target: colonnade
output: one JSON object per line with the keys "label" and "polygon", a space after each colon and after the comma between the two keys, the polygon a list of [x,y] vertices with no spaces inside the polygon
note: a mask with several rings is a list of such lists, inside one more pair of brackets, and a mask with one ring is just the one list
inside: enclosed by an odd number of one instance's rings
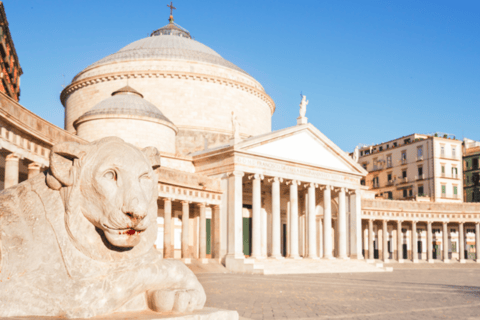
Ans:
{"label": "colonnade", "polygon": [[[18,154],[14,153],[9,153],[5,158],[5,164],[4,185],[4,189],[11,187],[19,183],[20,163],[21,158]],[[28,179],[29,179],[40,173],[42,166],[36,162],[32,162],[28,164]]]}
{"label": "colonnade", "polygon": [[[459,262],[465,262],[465,244],[466,240],[465,233],[465,225],[467,222],[462,221],[458,222],[438,221],[424,221],[414,220],[410,221],[396,220],[389,220],[381,219],[382,231],[382,257],[377,257],[386,262],[389,260],[388,243],[388,222],[396,223],[397,241],[397,253],[396,257],[391,257],[399,262],[403,262],[404,258],[403,248],[404,242],[404,236],[403,227],[411,224],[411,260],[415,263],[419,261],[418,257],[419,255],[417,244],[418,240],[417,225],[420,223],[425,224],[427,235],[426,239],[427,259],[428,262],[434,262],[433,251],[433,239],[432,224],[442,224],[442,249],[443,261],[447,263],[450,261],[449,252],[449,226],[458,226],[458,244]],[[368,249],[368,260],[374,260],[374,247],[375,235],[373,226],[375,219],[367,219],[368,239],[364,249]],[[480,263],[480,222],[471,222],[475,224],[475,243],[476,261]],[[377,235],[378,242],[381,238]]]}
{"label": "colonnade", "polygon": [[[348,259],[348,253],[357,258],[361,258],[361,210],[360,195],[354,190],[349,190],[345,187],[328,185],[320,185],[316,183],[272,177],[266,178],[260,174],[235,171],[228,174],[228,229],[227,236],[228,240],[227,257],[237,259],[244,257],[243,250],[242,216],[243,200],[243,177],[252,182],[252,231],[251,258],[267,258],[267,213],[262,208],[262,181],[270,183],[271,193],[271,223],[270,242],[271,248],[269,258],[282,258],[281,247],[281,184],[288,186],[289,212],[289,229],[287,258],[296,259],[300,258],[299,247],[299,186],[304,187],[305,201],[305,249],[303,257],[313,259],[320,258],[318,251],[326,258],[333,258],[332,223],[332,189],[338,193],[338,259]],[[317,250],[317,218],[316,214],[317,200],[316,188],[323,190],[323,223],[322,238],[323,250]],[[350,224],[359,229],[351,235],[352,243],[347,243],[347,233],[352,231],[347,230],[347,204],[346,195],[348,191],[355,198],[351,214]],[[346,249],[350,244],[350,250]]]}
{"label": "colonnade", "polygon": [[[163,198],[164,206],[164,243],[163,250],[164,258],[174,258],[174,240],[172,232],[172,202],[175,201],[171,198]],[[190,204],[193,202],[181,200],[180,202],[182,206],[182,228],[181,251],[181,255],[182,259],[190,259],[192,255],[189,248],[189,234]],[[207,236],[206,219],[206,207],[209,206],[205,203],[195,203],[199,210],[199,259],[206,259],[207,250],[206,245]],[[212,209],[212,222],[211,226],[212,232],[212,257],[217,258],[219,253],[219,232],[220,225],[219,221],[220,215],[220,205],[209,205]]]}

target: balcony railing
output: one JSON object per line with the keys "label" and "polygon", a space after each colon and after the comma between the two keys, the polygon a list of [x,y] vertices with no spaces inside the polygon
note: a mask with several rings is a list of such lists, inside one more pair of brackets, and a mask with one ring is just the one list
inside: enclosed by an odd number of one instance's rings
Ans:
{"label": "balcony railing", "polygon": [[421,156],[417,156],[417,161],[422,161],[424,159],[422,154]]}
{"label": "balcony railing", "polygon": [[447,178],[446,173],[441,173],[441,177],[444,178],[446,178],[446,176]]}
{"label": "balcony railing", "polygon": [[398,183],[407,183],[408,181],[408,177],[403,177],[405,178],[398,178]]}
{"label": "balcony railing", "polygon": [[393,180],[388,180],[386,185],[389,186],[393,185]]}
{"label": "balcony railing", "polygon": [[402,158],[401,161],[401,163],[402,165],[407,163],[407,159],[406,158]]}
{"label": "balcony railing", "polygon": [[422,175],[415,176],[415,179],[418,180],[424,180],[425,178],[425,174],[420,174]]}
{"label": "balcony railing", "polygon": [[458,179],[458,174],[456,173],[452,173],[452,178],[454,179]]}
{"label": "balcony railing", "polygon": [[373,188],[380,188],[380,184],[377,182],[373,182]]}
{"label": "balcony railing", "polygon": [[391,168],[392,167],[392,163],[387,163],[386,166],[387,168]]}
{"label": "balcony railing", "polygon": [[447,198],[447,197],[446,193],[442,193],[441,196],[441,198]]}

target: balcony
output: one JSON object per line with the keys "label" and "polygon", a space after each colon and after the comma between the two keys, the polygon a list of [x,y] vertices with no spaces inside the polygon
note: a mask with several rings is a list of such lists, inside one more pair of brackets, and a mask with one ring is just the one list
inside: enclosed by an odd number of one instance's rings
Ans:
{"label": "balcony", "polygon": [[425,178],[425,174],[420,174],[422,175],[415,176],[415,179],[418,180],[424,180]]}
{"label": "balcony", "polygon": [[398,178],[398,180],[397,184],[408,183],[408,177],[403,177],[405,178]]}
{"label": "balcony", "polygon": [[373,182],[372,188],[377,189],[375,188],[380,188],[380,184],[377,182]]}
{"label": "balcony", "polygon": [[388,180],[386,184],[388,186],[392,186],[393,184],[393,180]]}
{"label": "balcony", "polygon": [[402,160],[401,158],[401,163],[402,165],[407,164],[407,160],[408,159],[404,158]]}
{"label": "balcony", "polygon": [[424,159],[423,155],[419,156],[417,156],[416,161],[423,161]]}
{"label": "balcony", "polygon": [[393,167],[391,162],[389,163],[387,163],[386,168],[392,168]]}

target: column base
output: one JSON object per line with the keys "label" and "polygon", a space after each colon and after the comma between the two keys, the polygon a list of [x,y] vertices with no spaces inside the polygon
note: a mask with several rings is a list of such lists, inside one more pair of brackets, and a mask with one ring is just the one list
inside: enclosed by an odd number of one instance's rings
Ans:
{"label": "column base", "polygon": [[404,263],[404,260],[403,259],[399,259],[398,262],[399,263]]}
{"label": "column base", "polygon": [[375,260],[373,259],[366,259],[366,262],[369,263],[375,263]]}
{"label": "column base", "polygon": [[318,257],[306,257],[303,259],[316,260],[320,260],[320,258]]}
{"label": "column base", "polygon": [[466,260],[465,259],[461,259],[460,258],[459,263],[466,263]]}
{"label": "column base", "polygon": [[433,259],[428,259],[427,262],[429,263],[433,263],[431,264],[435,263],[435,260]]}
{"label": "column base", "polygon": [[205,258],[202,258],[198,260],[202,263],[200,264],[208,264],[209,263],[209,259]]}
{"label": "column base", "polygon": [[450,263],[450,260],[448,259],[444,259],[443,262],[446,263]]}
{"label": "column base", "polygon": [[324,256],[323,259],[330,260],[335,260],[336,258],[332,256]]}
{"label": "column base", "polygon": [[338,257],[339,260],[350,260],[350,257],[344,256],[346,257]]}
{"label": "column base", "polygon": [[182,258],[181,261],[185,263],[183,264],[191,264],[191,258]]}
{"label": "column base", "polygon": [[413,263],[417,263],[420,261],[417,259],[413,259],[412,261]]}
{"label": "column base", "polygon": [[475,261],[476,263],[480,263],[480,259],[476,259]]}
{"label": "column base", "polygon": [[270,259],[275,259],[277,260],[284,259],[286,258],[280,255],[274,255],[267,258]]}
{"label": "column base", "polygon": [[290,256],[286,258],[289,259],[299,259],[297,260],[304,259],[302,257],[298,256]]}

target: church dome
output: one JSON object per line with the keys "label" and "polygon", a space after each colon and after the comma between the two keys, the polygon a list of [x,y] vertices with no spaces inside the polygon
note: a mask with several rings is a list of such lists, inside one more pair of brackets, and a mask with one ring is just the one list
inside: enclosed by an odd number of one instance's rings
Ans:
{"label": "church dome", "polygon": [[136,41],[128,45],[116,52],[96,62],[85,69],[86,70],[101,65],[115,62],[144,59],[155,59],[184,60],[204,62],[230,68],[241,72],[247,74],[246,72],[234,64],[220,56],[217,52],[205,45],[195,40],[191,37],[189,32],[172,22],[166,26],[152,32],[151,36]]}
{"label": "church dome", "polygon": [[[169,24],[152,32],[150,36],[136,41],[127,45],[118,51],[92,64],[76,75],[70,84],[62,91],[60,99],[65,107],[65,127],[67,131],[86,134],[84,124],[78,126],[78,122],[85,122],[86,118],[108,116],[136,117],[143,116],[145,121],[155,119],[171,126],[176,129],[176,153],[187,154],[204,149],[206,141],[211,147],[228,143],[233,134],[231,116],[233,111],[238,117],[240,134],[243,138],[271,132],[271,117],[275,110],[275,104],[259,82],[246,72],[224,58],[211,48],[193,39],[189,32],[173,22],[172,16]],[[140,96],[124,98],[110,95],[127,82],[144,96],[143,100]],[[161,113],[155,113],[152,107],[161,109]],[[157,135],[157,144],[161,143],[162,137]]]}

